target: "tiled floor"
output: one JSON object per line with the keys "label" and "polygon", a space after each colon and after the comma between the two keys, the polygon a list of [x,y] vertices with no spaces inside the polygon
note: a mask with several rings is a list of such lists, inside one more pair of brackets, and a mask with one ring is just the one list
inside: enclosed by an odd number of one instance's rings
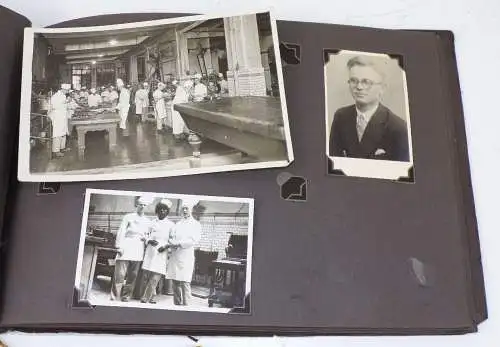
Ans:
{"label": "tiled floor", "polygon": [[[106,132],[88,132],[86,136],[86,144],[85,159],[79,159],[77,149],[77,138],[75,130],[67,140],[70,150],[61,158],[51,159],[47,147],[38,146],[31,151],[30,160],[30,168],[32,173],[53,172],[105,168],[133,164],[138,164],[182,158],[188,158],[192,156],[192,149],[186,140],[176,141],[173,136],[170,129],[160,133],[156,129],[156,124],[148,121],[144,122],[137,121],[135,117],[129,116],[128,126],[129,130],[129,136],[123,136],[119,128],[118,132],[116,153],[110,153],[108,149],[108,136]],[[201,149],[202,153],[226,153],[232,150],[228,147],[204,138]]]}

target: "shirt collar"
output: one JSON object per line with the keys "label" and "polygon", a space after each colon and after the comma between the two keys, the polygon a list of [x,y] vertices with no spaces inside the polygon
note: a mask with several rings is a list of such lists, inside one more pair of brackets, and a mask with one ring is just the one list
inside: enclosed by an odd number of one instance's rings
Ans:
{"label": "shirt collar", "polygon": [[379,103],[377,103],[374,107],[364,112],[361,112],[356,106],[356,111],[358,118],[360,114],[363,114],[367,123],[368,123],[374,114],[377,110],[379,106]]}

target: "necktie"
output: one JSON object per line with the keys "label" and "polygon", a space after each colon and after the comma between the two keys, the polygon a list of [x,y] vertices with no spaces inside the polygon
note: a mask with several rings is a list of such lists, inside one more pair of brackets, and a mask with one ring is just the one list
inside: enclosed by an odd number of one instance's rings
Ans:
{"label": "necktie", "polygon": [[366,127],[366,119],[364,115],[363,114],[359,114],[357,118],[357,126],[356,124],[358,139],[360,142]]}

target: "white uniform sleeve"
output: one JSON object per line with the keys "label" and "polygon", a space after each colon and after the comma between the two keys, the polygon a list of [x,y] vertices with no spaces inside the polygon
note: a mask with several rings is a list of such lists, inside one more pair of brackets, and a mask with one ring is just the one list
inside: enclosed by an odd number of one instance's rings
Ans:
{"label": "white uniform sleeve", "polygon": [[192,223],[191,228],[189,235],[185,238],[181,239],[179,243],[181,248],[187,248],[192,247],[197,244],[198,244],[201,238],[201,226],[197,221],[196,223]]}
{"label": "white uniform sleeve", "polygon": [[120,94],[119,103],[121,108],[124,108],[129,107],[130,103],[130,94],[128,90],[124,89],[123,89]]}

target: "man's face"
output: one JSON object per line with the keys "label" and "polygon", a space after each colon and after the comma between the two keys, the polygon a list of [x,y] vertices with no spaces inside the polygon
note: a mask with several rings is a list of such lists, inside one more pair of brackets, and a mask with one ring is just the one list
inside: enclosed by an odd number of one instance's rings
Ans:
{"label": "man's face", "polygon": [[380,101],[384,89],[382,77],[376,70],[369,66],[361,66],[355,65],[349,71],[349,88],[354,99],[357,104],[371,104]]}
{"label": "man's face", "polygon": [[144,203],[140,203],[140,201],[137,205],[137,212],[141,213],[147,205]]}
{"label": "man's face", "polygon": [[191,215],[191,209],[187,206],[183,206],[182,209],[182,214],[183,218],[189,218]]}
{"label": "man's face", "polygon": [[168,208],[164,207],[161,207],[158,211],[158,217],[161,221],[162,220],[167,216],[169,212]]}

